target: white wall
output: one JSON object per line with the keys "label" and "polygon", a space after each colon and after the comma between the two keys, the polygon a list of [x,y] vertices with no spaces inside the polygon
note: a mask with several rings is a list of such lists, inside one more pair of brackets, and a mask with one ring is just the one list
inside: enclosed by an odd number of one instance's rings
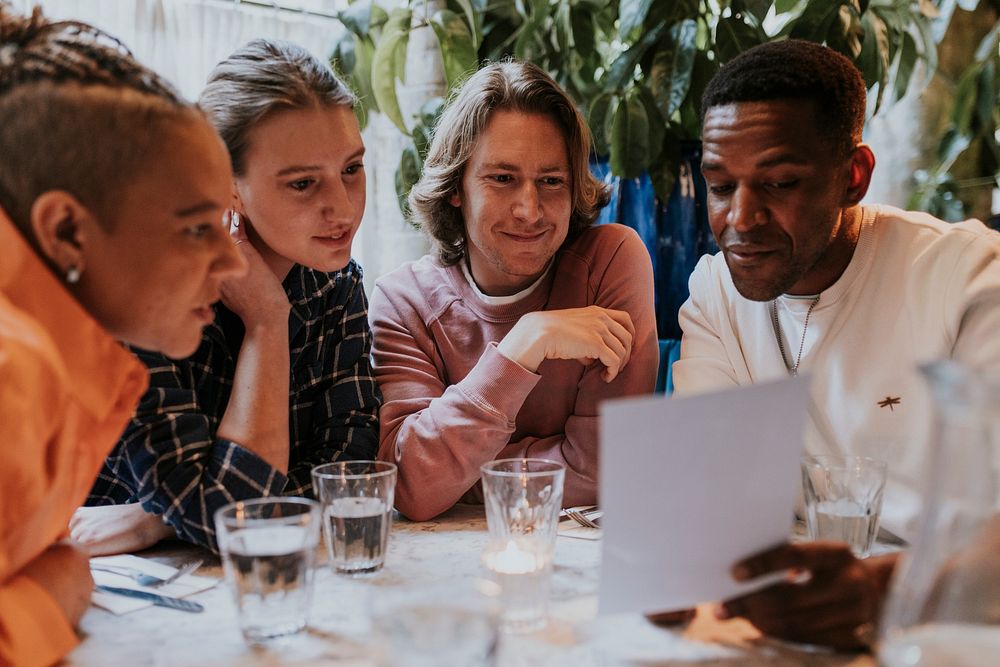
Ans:
{"label": "white wall", "polygon": [[[135,53],[136,57],[175,84],[186,97],[195,100],[213,66],[251,38],[262,37],[284,39],[301,45],[323,61],[327,59],[333,44],[345,28],[337,21],[295,12],[256,7],[227,0],[14,0],[14,6],[26,10],[39,3],[47,16],[54,19],[74,19],[88,22],[119,38]],[[426,253],[428,245],[423,235],[404,222],[396,201],[394,175],[404,138],[384,117],[375,116],[365,133],[368,203],[361,229],[354,243],[354,257],[364,266],[369,292],[376,277]],[[424,51],[433,46],[416,40],[411,49],[409,80],[415,84],[401,91],[401,104],[415,110],[442,76]],[[331,14],[347,0],[313,0],[311,6]]]}

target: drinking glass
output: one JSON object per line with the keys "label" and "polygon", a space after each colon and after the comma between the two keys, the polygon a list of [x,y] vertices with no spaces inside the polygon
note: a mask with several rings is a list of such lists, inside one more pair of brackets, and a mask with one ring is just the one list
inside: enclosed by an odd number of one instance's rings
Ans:
{"label": "drinking glass", "polygon": [[226,579],[232,589],[238,610],[240,626],[245,639],[254,644],[299,632],[306,626],[313,593],[313,566],[319,538],[320,507],[317,502],[302,498],[264,498],[232,503],[218,510],[215,515],[216,531]]}
{"label": "drinking glass", "polygon": [[881,624],[880,663],[888,667],[978,667],[997,664],[1000,651],[1000,515],[995,508],[1000,489],[995,456],[1000,447],[1000,378],[947,360],[922,367],[934,395],[935,409],[930,434],[930,448],[921,487],[922,507],[920,522],[910,548],[901,555],[894,572]]}
{"label": "drinking glass", "polygon": [[323,508],[323,524],[330,564],[336,573],[353,576],[375,573],[383,567],[391,525],[397,467],[392,463],[377,461],[346,461],[326,464],[313,468],[312,473],[314,491]]}
{"label": "drinking glass", "polygon": [[488,527],[490,537],[482,557],[482,562],[489,576],[501,589],[503,629],[523,633],[545,626],[556,534],[562,501],[565,466],[549,459],[498,459],[483,465],[481,471]]}
{"label": "drinking glass", "polygon": [[860,456],[807,456],[802,460],[802,474],[808,535],[813,540],[826,540],[846,542],[857,558],[869,557],[878,528],[887,468],[885,461]]}
{"label": "drinking glass", "polygon": [[379,665],[395,667],[492,667],[497,664],[500,615],[498,586],[493,582],[477,579],[443,581],[396,587],[381,587],[375,591],[372,606],[372,630],[381,652]]}

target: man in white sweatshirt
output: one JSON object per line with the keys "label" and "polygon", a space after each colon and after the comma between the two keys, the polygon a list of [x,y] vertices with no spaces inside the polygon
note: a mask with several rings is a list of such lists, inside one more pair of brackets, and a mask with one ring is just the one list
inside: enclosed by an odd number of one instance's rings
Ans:
{"label": "man in white sweatshirt", "polygon": [[[883,522],[892,530],[911,538],[927,451],[928,393],[916,369],[921,362],[951,358],[982,371],[1000,371],[1000,236],[977,221],[951,225],[924,214],[859,203],[867,191],[876,159],[861,139],[865,108],[865,84],[852,62],[826,47],[793,39],[752,48],[723,67],[706,91],[702,102],[703,170],[707,183],[709,220],[722,252],[701,259],[690,280],[690,298],[679,313],[683,334],[681,359],[672,367],[675,391],[681,395],[749,384],[809,372],[817,414],[806,438],[807,452],[867,455],[890,461]],[[809,583],[786,583],[722,606],[720,616],[744,615],[766,633],[844,647],[860,645],[873,626],[894,557],[857,561],[840,545],[783,546],[734,570],[735,576],[751,576],[792,566],[812,571]]]}

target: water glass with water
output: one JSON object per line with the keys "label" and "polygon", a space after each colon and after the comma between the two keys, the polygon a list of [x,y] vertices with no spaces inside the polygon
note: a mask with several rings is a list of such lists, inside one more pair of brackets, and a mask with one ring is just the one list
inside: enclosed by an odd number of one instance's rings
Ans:
{"label": "water glass with water", "polygon": [[326,464],[313,468],[312,473],[314,491],[322,506],[324,531],[330,564],[336,573],[353,576],[375,573],[383,567],[391,527],[397,467],[392,463],[377,461],[346,461]]}
{"label": "water glass with water", "polygon": [[306,627],[313,594],[313,566],[319,539],[321,516],[319,503],[305,498],[265,498],[232,503],[218,510],[215,515],[215,526],[226,579],[233,591],[242,632],[247,641],[255,644],[296,633]]}
{"label": "water glass with water", "polygon": [[803,491],[805,500],[807,529],[810,539],[845,542],[857,558],[869,557],[877,533],[886,478],[887,463],[865,456],[805,456],[802,462]]}
{"label": "water glass with water", "polygon": [[503,628],[508,631],[525,633],[545,626],[556,534],[562,502],[565,466],[558,462],[541,459],[505,459],[489,462],[481,467],[482,480],[490,538],[482,555],[482,562],[487,574],[501,589]]}

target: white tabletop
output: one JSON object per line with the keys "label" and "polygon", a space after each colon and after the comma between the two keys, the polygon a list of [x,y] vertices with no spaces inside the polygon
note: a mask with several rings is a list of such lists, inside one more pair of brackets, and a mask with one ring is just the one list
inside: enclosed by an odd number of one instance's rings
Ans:
{"label": "white tabletop", "polygon": [[[309,631],[264,649],[247,646],[239,632],[233,600],[225,584],[189,598],[205,604],[205,613],[195,614],[154,607],[119,616],[93,607],[82,619],[83,642],[67,659],[67,664],[102,666],[242,665],[251,666],[339,664],[372,667],[375,652],[368,642],[368,606],[381,589],[419,582],[459,582],[481,576],[480,553],[486,541],[485,519],[482,506],[458,506],[434,521],[419,523],[396,520],[384,570],[364,580],[340,578],[323,565],[317,569],[315,594]],[[718,622],[703,610],[687,628],[665,629],[654,626],[639,615],[596,617],[600,542],[559,537],[556,546],[550,623],[546,629],[528,637],[505,638],[500,649],[500,667],[543,666],[600,667],[622,665],[649,667],[656,665],[796,665],[872,667],[877,663],[868,655],[808,653],[760,637],[745,621]],[[140,555],[174,563],[206,555],[203,550],[173,542]],[[197,571],[199,575],[223,577],[217,560]]]}

